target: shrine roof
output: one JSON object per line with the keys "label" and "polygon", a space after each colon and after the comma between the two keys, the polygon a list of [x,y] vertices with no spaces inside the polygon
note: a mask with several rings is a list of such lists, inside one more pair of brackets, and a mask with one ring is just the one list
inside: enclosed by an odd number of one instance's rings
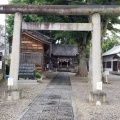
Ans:
{"label": "shrine roof", "polygon": [[50,41],[50,37],[47,36],[40,33],[41,32],[33,31],[25,31],[21,34],[27,33],[25,34],[28,34],[33,37],[37,39],[38,41],[42,41],[42,42],[50,44],[51,42]]}
{"label": "shrine roof", "polygon": [[[34,39],[43,43],[43,44],[47,44],[50,45],[51,44],[50,40],[50,37],[49,37],[45,35],[40,33],[41,32],[36,31],[32,31],[28,30],[30,31],[26,30],[24,32],[23,30],[21,34],[24,34]],[[9,36],[11,37],[8,37],[8,39],[11,43],[12,42],[13,36]]]}
{"label": "shrine roof", "polygon": [[56,44],[52,45],[52,54],[56,56],[76,56],[78,53],[78,47],[75,45],[65,45],[59,44]]}

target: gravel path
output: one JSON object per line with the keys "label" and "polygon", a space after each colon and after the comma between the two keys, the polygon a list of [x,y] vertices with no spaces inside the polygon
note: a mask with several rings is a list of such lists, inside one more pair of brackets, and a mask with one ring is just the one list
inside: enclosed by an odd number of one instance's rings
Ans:
{"label": "gravel path", "polygon": [[72,97],[74,101],[76,109],[77,119],[80,120],[120,120],[120,87],[120,76],[112,75],[109,76],[109,84],[104,84],[103,87],[103,93],[104,91],[107,95],[107,103],[100,106],[96,106],[96,105],[92,103],[93,104],[88,103],[88,97],[89,93],[92,89],[91,83],[85,83],[83,79],[84,78],[79,78],[74,76],[74,74],[70,73],[70,77],[72,86]]}
{"label": "gravel path", "polygon": [[4,92],[7,88],[5,84],[4,85],[0,85],[0,120],[16,120],[19,116],[22,111],[30,104],[33,100],[45,87],[50,81],[57,73],[47,72],[49,73],[44,73],[46,74],[44,75],[48,77],[44,79],[42,83],[36,84],[19,84],[19,89],[23,90],[22,91],[22,98],[20,100],[12,102],[7,102],[3,101],[2,97],[3,97]]}

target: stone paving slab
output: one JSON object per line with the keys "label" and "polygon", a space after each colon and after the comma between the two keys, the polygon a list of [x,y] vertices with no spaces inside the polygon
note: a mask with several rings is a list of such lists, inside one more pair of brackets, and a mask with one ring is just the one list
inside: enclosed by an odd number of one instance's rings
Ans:
{"label": "stone paving slab", "polygon": [[74,120],[74,114],[72,105],[71,94],[71,84],[67,73],[59,73],[51,82],[42,93],[38,95],[34,102],[31,104],[29,108],[26,112],[21,118],[20,120]]}

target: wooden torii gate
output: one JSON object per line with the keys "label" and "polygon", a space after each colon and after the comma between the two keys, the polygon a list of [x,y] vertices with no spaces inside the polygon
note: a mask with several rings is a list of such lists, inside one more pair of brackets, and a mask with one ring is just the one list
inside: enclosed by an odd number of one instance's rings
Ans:
{"label": "wooden torii gate", "polygon": [[[12,52],[11,58],[10,73],[10,77],[14,79],[14,81],[12,89],[15,92],[18,88],[18,75],[19,65],[20,47],[20,43],[21,25],[22,27],[22,29],[33,30],[58,30],[77,31],[91,31],[92,33],[92,88],[93,88],[91,93],[90,91],[90,96],[89,100],[95,102],[97,98],[98,101],[106,102],[104,98],[106,94],[101,91],[100,95],[98,92],[97,85],[97,83],[102,81],[101,64],[101,16],[99,15],[120,15],[120,5],[1,5],[0,8],[0,13],[11,14],[15,14],[14,21],[13,39]],[[47,14],[66,15],[91,15],[92,17],[92,19],[91,23],[24,23],[22,24],[22,14]],[[16,98],[13,94],[14,98],[12,99],[17,99],[20,97],[19,96],[16,92]]]}

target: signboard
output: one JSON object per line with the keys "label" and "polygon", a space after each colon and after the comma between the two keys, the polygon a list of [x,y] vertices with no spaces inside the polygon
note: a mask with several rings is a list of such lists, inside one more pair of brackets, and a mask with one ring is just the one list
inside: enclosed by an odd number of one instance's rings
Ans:
{"label": "signboard", "polygon": [[13,86],[13,78],[8,78],[8,86]]}
{"label": "signboard", "polygon": [[19,78],[29,78],[34,79],[35,75],[34,73],[35,71],[35,64],[25,63],[21,63],[19,67]]}
{"label": "signboard", "polygon": [[0,69],[2,69],[2,61],[0,61]]}
{"label": "signboard", "polygon": [[102,90],[102,82],[97,82],[97,90]]}

